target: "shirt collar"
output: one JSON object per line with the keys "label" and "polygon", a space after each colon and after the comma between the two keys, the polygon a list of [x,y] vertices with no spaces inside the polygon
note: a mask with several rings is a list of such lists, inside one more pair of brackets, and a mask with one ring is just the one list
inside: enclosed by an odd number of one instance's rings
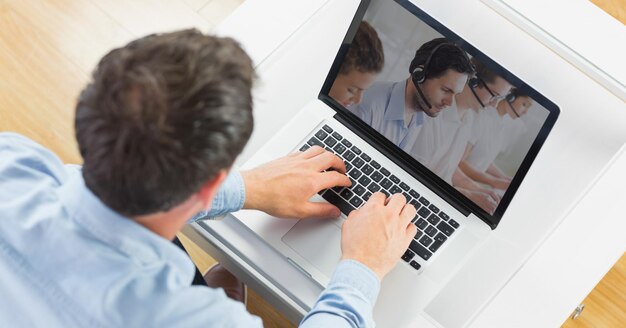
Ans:
{"label": "shirt collar", "polygon": [[193,274],[193,264],[185,253],[170,241],[156,234],[129,218],[122,216],[108,207],[86,187],[81,174],[76,174],[69,178],[59,189],[59,197],[70,217],[90,234],[92,239],[96,239],[143,264],[159,261],[173,262],[174,266],[189,274]]}
{"label": "shirt collar", "polygon": [[404,121],[405,103],[405,89],[406,81],[400,81],[392,84],[392,88],[390,96],[390,100],[385,111],[384,118],[386,120],[399,120]]}

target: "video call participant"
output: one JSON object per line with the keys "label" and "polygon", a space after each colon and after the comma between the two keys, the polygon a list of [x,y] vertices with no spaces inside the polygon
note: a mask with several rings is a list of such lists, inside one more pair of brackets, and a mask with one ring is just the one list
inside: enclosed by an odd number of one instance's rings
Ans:
{"label": "video call participant", "polygon": [[459,167],[468,177],[477,182],[489,185],[493,188],[503,191],[509,187],[512,177],[504,174],[502,170],[495,165],[494,161],[498,155],[506,150],[518,135],[511,133],[511,124],[522,124],[514,121],[526,114],[533,103],[532,99],[518,89],[513,88],[503,101],[499,102],[497,108],[488,108],[478,115],[476,123],[474,127],[476,139],[471,141],[468,153],[460,163]]}
{"label": "video call participant", "polygon": [[360,104],[348,108],[355,114],[403,150],[408,151],[417,137],[418,127],[423,123],[424,114],[430,117],[436,117],[443,110],[452,104],[454,95],[462,91],[464,85],[473,71],[467,56],[462,49],[443,38],[437,38],[423,44],[416,52],[408,68],[409,77],[403,80],[395,82],[376,82],[371,88],[366,91]]}
{"label": "video call participant", "polygon": [[476,71],[475,76],[470,79],[460,94],[456,95],[455,100],[450,109],[443,111],[439,118],[426,120],[410,150],[410,154],[420,162],[444,180],[452,185],[488,212],[492,213],[499,202],[499,196],[495,193],[476,184],[457,168],[472,137],[474,120],[478,111],[488,106],[495,106],[509,92],[511,85],[474,57],[471,62]]}
{"label": "video call participant", "polygon": [[384,64],[384,56],[382,44],[375,29],[366,21],[362,21],[359,26],[353,41],[343,61],[338,74],[334,81],[329,93],[330,96],[346,108],[352,105],[360,103],[364,91],[370,87],[374,82],[375,78],[382,69]]}

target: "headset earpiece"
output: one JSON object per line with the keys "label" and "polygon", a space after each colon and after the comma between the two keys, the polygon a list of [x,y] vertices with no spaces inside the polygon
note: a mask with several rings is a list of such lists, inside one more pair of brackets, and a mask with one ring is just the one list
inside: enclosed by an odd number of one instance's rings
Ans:
{"label": "headset earpiece", "polygon": [[511,104],[515,101],[517,97],[516,96],[513,92],[511,92],[506,95],[505,100],[510,104]]}
{"label": "headset earpiece", "polygon": [[416,84],[420,84],[424,82],[426,76],[424,68],[420,66],[419,66],[415,68],[412,74],[412,79],[415,85]]}
{"label": "headset earpiece", "polygon": [[480,83],[480,81],[478,77],[474,76],[475,77],[470,78],[467,83],[470,88],[473,89],[477,88]]}

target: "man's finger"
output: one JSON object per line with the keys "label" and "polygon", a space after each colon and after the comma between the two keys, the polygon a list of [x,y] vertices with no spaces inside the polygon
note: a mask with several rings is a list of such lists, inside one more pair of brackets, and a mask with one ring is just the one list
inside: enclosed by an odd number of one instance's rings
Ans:
{"label": "man's finger", "polygon": [[325,149],[319,146],[315,145],[306,150],[299,155],[303,157],[303,158],[308,159],[316,156],[320,154],[325,152]]}
{"label": "man's finger", "polygon": [[314,157],[310,158],[309,163],[313,169],[320,171],[330,170],[331,169],[345,174],[346,172],[345,163],[337,156],[330,152],[324,152]]}
{"label": "man's finger", "polygon": [[409,245],[415,236],[417,232],[417,228],[414,224],[410,224],[406,226],[405,237],[405,248],[408,248]]}
{"label": "man's finger", "polygon": [[380,192],[374,192],[363,206],[368,206],[368,204],[378,204],[383,205],[386,199],[386,195]]}
{"label": "man's finger", "polygon": [[401,222],[399,223],[404,226],[409,225],[412,220],[415,216],[417,212],[415,208],[412,204],[405,204],[400,213]]}
{"label": "man's finger", "polygon": [[340,210],[334,205],[324,202],[310,202],[305,205],[304,209],[304,214],[303,218],[323,218],[321,219],[335,218],[339,217],[341,214]]}
{"label": "man's finger", "polygon": [[318,191],[320,190],[332,188],[338,186],[347,187],[351,186],[351,182],[349,178],[344,174],[334,171],[329,171],[320,173],[319,178],[315,181],[319,184],[317,186]]}
{"label": "man's finger", "polygon": [[394,213],[400,213],[402,209],[406,203],[406,197],[402,194],[399,193],[391,195],[387,203],[387,207],[394,209]]}

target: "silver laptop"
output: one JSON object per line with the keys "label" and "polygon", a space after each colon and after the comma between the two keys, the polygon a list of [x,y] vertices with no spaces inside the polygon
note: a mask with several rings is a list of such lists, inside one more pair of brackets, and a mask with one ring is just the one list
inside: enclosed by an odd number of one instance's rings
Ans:
{"label": "silver laptop", "polygon": [[[488,240],[489,247],[496,247],[504,254],[513,246],[491,234],[505,216],[506,210],[552,128],[560,112],[557,106],[523,81],[410,2],[406,1],[364,1],[359,5],[317,99],[313,99],[295,115],[293,119],[272,137],[243,167],[252,167],[289,153],[318,145],[340,156],[347,163],[347,174],[353,181],[352,187],[323,190],[313,201],[328,201],[338,206],[344,214],[336,220],[284,220],[256,211],[240,211],[233,215],[258,235],[296,267],[320,285],[326,286],[341,256],[340,243],[341,227],[347,213],[362,206],[373,192],[401,193],[419,210],[413,222],[418,228],[418,233],[396,267],[387,278],[381,290],[381,298],[399,298],[415,310],[424,311],[434,322],[446,322],[445,304],[452,296],[462,270]],[[385,64],[373,85],[407,80],[409,64],[418,48],[430,40],[442,37],[462,48],[469,57],[475,57],[533,101],[525,116],[506,120],[508,135],[515,135],[498,153],[491,163],[512,179],[507,189],[492,190],[499,196],[492,200],[498,203],[494,211],[487,211],[454,187],[446,177],[420,162],[409,147],[397,145],[356,115],[354,106],[345,107],[328,94],[362,21],[367,21],[376,31],[384,48]],[[394,312],[401,308],[386,301],[378,311]],[[420,129],[428,124],[437,118],[426,118]],[[503,100],[511,107],[511,97]],[[371,88],[363,92],[367,96]]]}

